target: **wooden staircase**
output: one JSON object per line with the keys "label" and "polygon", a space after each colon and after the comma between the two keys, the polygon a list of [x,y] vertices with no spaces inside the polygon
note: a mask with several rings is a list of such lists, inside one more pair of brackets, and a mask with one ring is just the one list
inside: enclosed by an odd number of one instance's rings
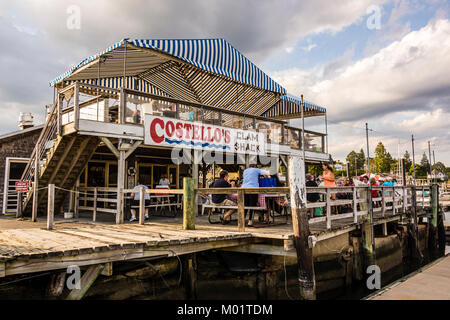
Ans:
{"label": "wooden staircase", "polygon": [[[47,188],[48,184],[55,184],[56,188],[55,193],[55,208],[58,212],[65,198],[71,194],[67,190],[71,190],[96,149],[99,142],[98,138],[94,136],[84,136],[75,134],[64,136],[58,136],[53,141],[53,146],[49,148],[43,161],[40,167],[40,172],[38,182],[38,214],[45,214],[47,207]],[[28,193],[24,203],[23,212],[24,216],[31,216],[32,208],[33,188]],[[61,188],[66,190],[58,189]]]}

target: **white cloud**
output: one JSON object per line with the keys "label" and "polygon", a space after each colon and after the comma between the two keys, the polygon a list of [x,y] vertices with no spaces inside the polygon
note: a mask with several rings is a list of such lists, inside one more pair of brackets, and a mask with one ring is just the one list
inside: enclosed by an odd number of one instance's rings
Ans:
{"label": "white cloud", "polygon": [[317,47],[317,45],[315,44],[309,44],[308,46],[302,47],[302,49],[308,52],[309,52],[313,49]]}
{"label": "white cloud", "polygon": [[[357,147],[364,138],[361,134],[356,139],[353,132],[347,132],[341,128],[349,123],[358,123],[361,129],[367,120],[372,127],[388,134],[385,139],[391,134],[403,137],[413,132],[421,134],[424,139],[436,137],[443,140],[441,146],[445,146],[446,162],[450,163],[449,133],[450,105],[450,20],[441,19],[432,21],[422,29],[408,33],[401,40],[393,42],[376,53],[346,66],[326,79],[322,77],[323,69],[317,68],[310,70],[291,69],[273,73],[272,76],[288,89],[291,93],[299,95],[303,93],[306,99],[327,107],[329,119],[343,123],[331,130],[329,139],[333,144],[329,151],[335,151],[340,159],[350,151],[343,148],[347,142]],[[406,113],[410,111],[409,118],[405,119]]]}

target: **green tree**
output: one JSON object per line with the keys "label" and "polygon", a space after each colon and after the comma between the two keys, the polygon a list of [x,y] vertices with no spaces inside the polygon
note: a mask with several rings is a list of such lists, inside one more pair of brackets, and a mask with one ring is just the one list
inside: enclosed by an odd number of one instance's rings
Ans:
{"label": "green tree", "polygon": [[[415,177],[417,179],[422,178],[426,178],[427,174],[427,172],[426,167],[423,166],[419,164],[415,164],[415,170],[416,168]],[[412,164],[409,173],[410,171],[411,176],[413,176],[414,171],[413,173],[414,168]]]}
{"label": "green tree", "polygon": [[361,148],[359,153],[357,155],[357,165],[358,171],[357,175],[365,173],[364,172],[364,166],[366,162],[366,159],[365,154],[362,148]]}
{"label": "green tree", "polygon": [[429,161],[425,152],[424,152],[422,156],[421,163],[420,163],[424,170],[428,173],[429,173],[430,165]]}
{"label": "green tree", "polygon": [[410,156],[411,155],[407,152],[409,151],[405,151],[405,153],[403,157],[405,160],[405,171],[408,172],[409,172],[411,167],[412,163]]}
{"label": "green tree", "polygon": [[379,142],[375,150],[375,159],[374,157],[376,171],[379,173],[387,173],[390,171],[392,159],[391,155],[386,150],[382,142]]}
{"label": "green tree", "polygon": [[353,176],[357,175],[356,169],[358,166],[358,156],[356,152],[352,150],[347,156],[346,159],[347,163],[349,163],[350,170],[350,174]]}
{"label": "green tree", "polygon": [[432,169],[436,171],[441,173],[445,173],[446,168],[444,164],[442,162],[439,162],[435,163],[432,167]]}

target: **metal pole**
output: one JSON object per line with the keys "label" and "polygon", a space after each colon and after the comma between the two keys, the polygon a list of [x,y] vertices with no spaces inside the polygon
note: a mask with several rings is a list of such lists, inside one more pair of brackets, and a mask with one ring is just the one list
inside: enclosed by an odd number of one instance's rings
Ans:
{"label": "metal pole", "polygon": [[303,161],[306,162],[305,155],[305,147],[304,130],[304,110],[303,93],[301,96],[301,108],[302,126],[302,149]]}
{"label": "metal pole", "polygon": [[416,185],[415,174],[415,161],[414,144],[414,137],[412,134],[412,148],[413,164],[413,181],[414,185]]}
{"label": "metal pole", "polygon": [[428,162],[429,166],[430,180],[432,179],[432,175],[431,160],[431,154],[430,141],[428,141],[428,146],[429,156],[429,160]]}
{"label": "metal pole", "polygon": [[325,126],[326,140],[326,144],[325,148],[327,154],[328,152],[328,136],[327,121],[327,115],[325,112]]}
{"label": "metal pole", "polygon": [[367,151],[368,169],[369,187],[368,185],[369,192],[369,196],[370,202],[369,200],[368,206],[370,221],[371,230],[372,242],[372,247],[373,255],[375,255],[375,247],[374,232],[373,219],[373,215],[371,191],[371,187],[370,176],[371,172],[370,165],[370,157],[369,144],[368,131],[369,131],[368,127],[368,123],[366,123],[366,137]]}
{"label": "metal pole", "polygon": [[[433,165],[434,167],[436,163],[435,162],[435,153],[433,149]],[[433,180],[436,180],[434,174],[433,176]]]}

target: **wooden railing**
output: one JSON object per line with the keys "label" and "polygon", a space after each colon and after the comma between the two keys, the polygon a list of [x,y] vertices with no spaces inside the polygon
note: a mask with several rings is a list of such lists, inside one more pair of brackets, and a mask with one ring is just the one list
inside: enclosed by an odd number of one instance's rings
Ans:
{"label": "wooden railing", "polygon": [[[358,223],[358,217],[368,215],[370,211],[369,201],[372,201],[373,214],[378,218],[406,214],[415,203],[415,209],[431,207],[431,186],[416,187],[415,186],[373,187],[371,191],[368,186],[359,186],[355,187],[307,187],[307,195],[319,195],[319,202],[306,202],[306,210],[321,208],[326,209],[321,217],[309,217],[309,224],[326,222],[326,229],[330,230],[332,221],[344,219],[348,219],[348,225]],[[144,224],[145,194],[156,195],[160,194],[171,195],[183,195],[183,224],[188,229],[195,229],[195,215],[199,204],[196,200],[198,195],[221,194],[237,194],[238,222],[237,228],[239,232],[245,231],[245,203],[244,199],[246,194],[254,194],[275,195],[289,199],[290,195],[290,188],[286,187],[260,188],[194,188],[191,182],[185,181],[184,189],[124,189],[118,194],[116,188],[81,187],[75,190],[75,215],[78,210],[92,211],[95,222],[97,212],[104,212],[116,214],[116,223],[123,223],[124,197],[128,194],[139,192],[140,203],[136,210],[139,210],[139,223]],[[371,193],[376,191],[380,194],[372,198]],[[52,198],[49,194],[49,206]],[[417,194],[413,196],[414,189]]]}

